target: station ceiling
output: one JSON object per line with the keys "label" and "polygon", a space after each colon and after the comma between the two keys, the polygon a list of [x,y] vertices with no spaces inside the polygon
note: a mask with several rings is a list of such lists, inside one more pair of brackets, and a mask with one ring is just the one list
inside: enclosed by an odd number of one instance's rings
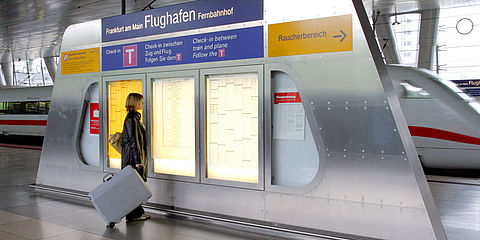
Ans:
{"label": "station ceiling", "polygon": [[[58,54],[64,31],[70,25],[112,16],[120,15],[122,11],[122,0],[0,0],[0,62],[8,62],[12,61],[11,50],[14,54],[14,61],[52,56],[58,56]],[[140,11],[152,2],[152,0],[126,0],[126,13],[130,13]],[[157,0],[151,6],[154,8],[180,3],[189,2],[188,0]]]}
{"label": "station ceiling", "polygon": [[[6,0],[0,0],[0,62],[6,62],[37,58],[41,57],[58,56],[63,33],[69,25],[121,14],[121,0]],[[392,14],[396,11],[399,13],[416,11],[437,8],[445,8],[478,4],[480,0],[363,0],[368,12],[373,8],[385,14]],[[153,0],[126,0],[126,12],[130,13],[140,11],[150,4]],[[158,0],[150,5],[154,8],[191,1],[193,0]]]}

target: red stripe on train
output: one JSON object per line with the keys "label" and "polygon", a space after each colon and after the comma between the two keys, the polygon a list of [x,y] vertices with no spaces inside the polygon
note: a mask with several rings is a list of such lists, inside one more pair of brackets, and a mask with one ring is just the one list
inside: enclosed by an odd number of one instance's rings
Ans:
{"label": "red stripe on train", "polygon": [[0,148],[1,147],[16,148],[27,149],[42,150],[42,147],[38,146],[32,146],[20,145],[4,144],[0,144]]}
{"label": "red stripe on train", "polygon": [[465,135],[447,131],[432,128],[413,126],[408,126],[409,130],[412,136],[421,137],[433,138],[438,139],[451,141],[470,144],[480,145],[480,138]]}
{"label": "red stripe on train", "polygon": [[16,125],[33,126],[46,126],[47,124],[47,120],[0,120],[0,125]]}
{"label": "red stripe on train", "polygon": [[[480,145],[480,138],[477,138],[469,136],[448,131],[431,128],[414,126],[408,126],[411,136],[432,138],[457,142],[471,144]],[[0,125],[14,125],[47,126],[47,120],[0,120]]]}

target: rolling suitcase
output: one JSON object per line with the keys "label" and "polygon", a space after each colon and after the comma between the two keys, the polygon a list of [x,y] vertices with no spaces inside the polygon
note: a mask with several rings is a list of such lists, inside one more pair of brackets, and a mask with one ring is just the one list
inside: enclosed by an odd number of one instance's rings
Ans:
{"label": "rolling suitcase", "polygon": [[146,202],[153,194],[137,172],[131,166],[127,166],[116,174],[110,179],[98,186],[89,193],[90,198],[92,203],[103,219],[107,223],[107,227],[113,228],[115,224],[120,222],[123,217],[141,204]]}

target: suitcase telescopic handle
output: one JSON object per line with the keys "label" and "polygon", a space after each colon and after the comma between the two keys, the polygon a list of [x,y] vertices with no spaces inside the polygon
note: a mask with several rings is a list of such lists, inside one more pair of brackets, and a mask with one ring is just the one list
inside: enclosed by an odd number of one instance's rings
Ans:
{"label": "suitcase telescopic handle", "polygon": [[113,176],[113,174],[111,173],[109,173],[103,177],[103,182],[106,182],[110,180]]}

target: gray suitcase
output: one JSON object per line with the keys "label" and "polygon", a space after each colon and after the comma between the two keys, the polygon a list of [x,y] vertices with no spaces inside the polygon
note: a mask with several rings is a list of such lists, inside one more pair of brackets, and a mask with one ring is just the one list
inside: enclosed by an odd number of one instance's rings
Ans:
{"label": "gray suitcase", "polygon": [[127,166],[117,173],[109,180],[101,184],[90,192],[89,194],[91,201],[103,219],[107,223],[107,227],[113,228],[115,224],[120,222],[122,218],[142,203],[147,203],[147,201],[153,194],[137,172],[131,166]]}

